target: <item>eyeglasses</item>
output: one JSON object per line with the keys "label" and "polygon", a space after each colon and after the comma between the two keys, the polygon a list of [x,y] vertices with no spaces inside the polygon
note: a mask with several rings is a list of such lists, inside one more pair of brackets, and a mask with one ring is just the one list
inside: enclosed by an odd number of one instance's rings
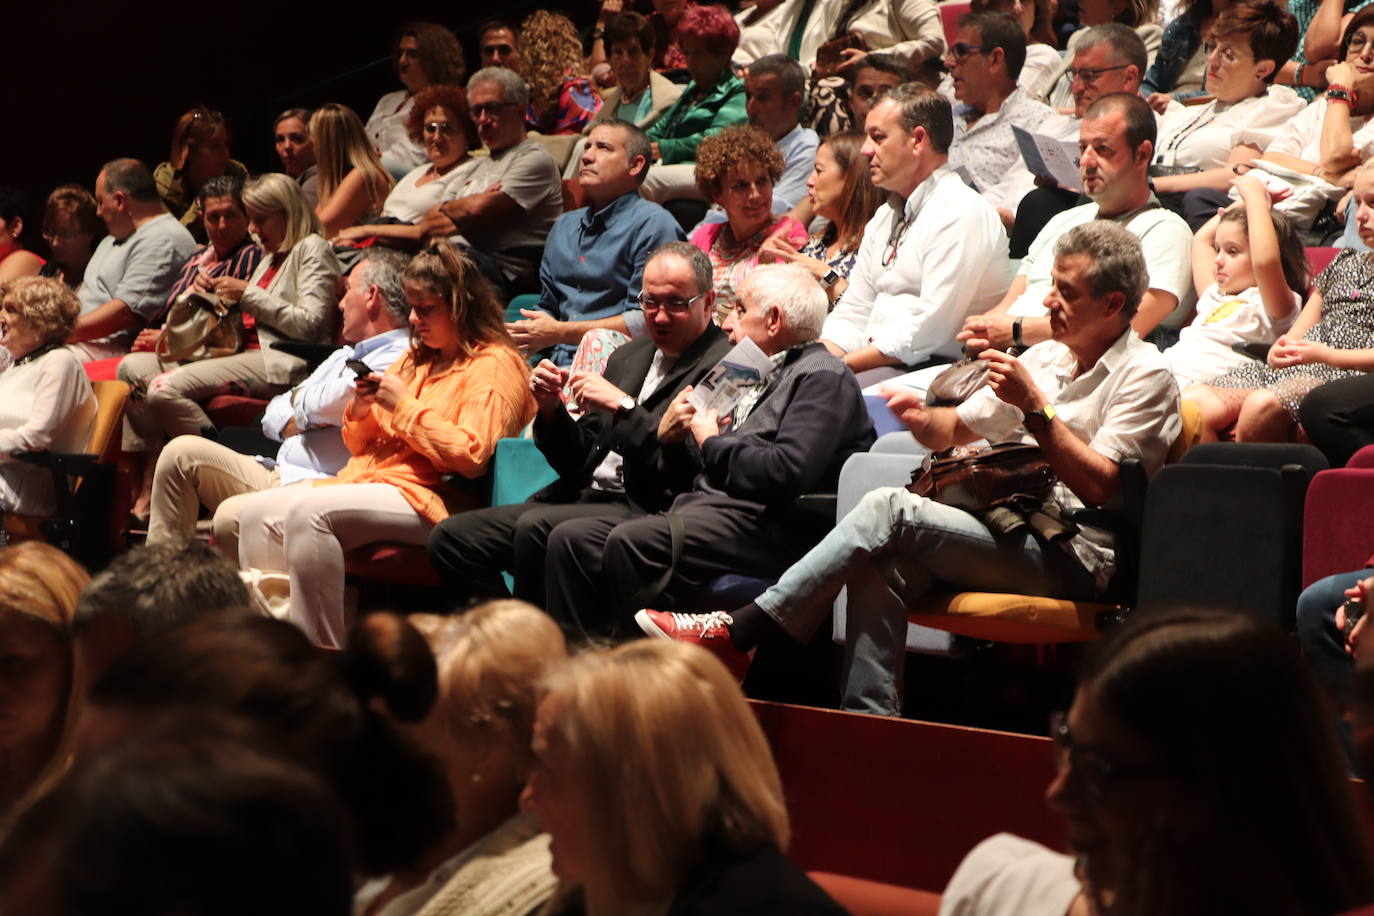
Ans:
{"label": "eyeglasses", "polygon": [[1235,64],[1245,59],[1231,48],[1214,45],[1210,45],[1205,48],[1206,54],[1209,58],[1216,52],[1224,64]]}
{"label": "eyeglasses", "polygon": [[1067,714],[1061,711],[1051,714],[1049,735],[1056,751],[1056,764],[1059,774],[1071,769],[1083,791],[1083,797],[1093,806],[1101,805],[1105,800],[1113,784],[1129,778],[1159,775],[1161,771],[1157,768],[1124,766],[1116,763],[1100,748],[1075,742],[1067,721]]}
{"label": "eyeglasses", "polygon": [[457,127],[449,122],[446,121],[442,122],[430,122],[423,125],[423,134],[436,134],[451,135],[457,133]]}
{"label": "eyeglasses", "polygon": [[988,49],[980,46],[972,45],[962,42],[956,42],[950,46],[945,59],[953,58],[956,62],[961,62],[971,55],[977,53],[986,53]]}
{"label": "eyeglasses", "polygon": [[1130,64],[1099,68],[1072,68],[1067,71],[1071,81],[1077,80],[1086,85],[1090,85],[1094,83],[1105,73],[1126,68]]}
{"label": "eyeglasses", "polygon": [[771,176],[765,175],[753,180],[739,180],[732,182],[725,187],[726,191],[741,194],[747,194],[756,190],[761,191],[768,190],[774,186],[774,182]]}
{"label": "eyeglasses", "polygon": [[705,296],[704,292],[689,299],[676,299],[656,300],[641,293],[637,299],[641,309],[646,313],[656,312],[662,309],[671,314],[685,314],[693,304]]}
{"label": "eyeglasses", "polygon": [[498,117],[501,110],[507,108],[514,108],[518,107],[515,103],[509,102],[490,102],[472,106],[470,110],[474,119],[486,117],[487,118],[494,118]]}

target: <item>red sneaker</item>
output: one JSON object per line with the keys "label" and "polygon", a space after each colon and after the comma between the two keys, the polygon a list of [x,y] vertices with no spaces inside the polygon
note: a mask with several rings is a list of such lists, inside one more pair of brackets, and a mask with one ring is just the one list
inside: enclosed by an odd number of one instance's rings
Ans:
{"label": "red sneaker", "polygon": [[636,613],[635,621],[647,636],[696,643],[718,657],[742,684],[752,661],[753,651],[746,653],[736,649],[730,638],[729,628],[734,622],[731,615],[724,611],[696,614],[674,613],[645,609]]}

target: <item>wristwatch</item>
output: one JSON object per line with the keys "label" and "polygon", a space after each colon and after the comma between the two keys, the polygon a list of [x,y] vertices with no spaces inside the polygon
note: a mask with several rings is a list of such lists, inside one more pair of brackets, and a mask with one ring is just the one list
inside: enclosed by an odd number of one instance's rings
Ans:
{"label": "wristwatch", "polygon": [[1044,408],[1028,412],[1024,416],[1023,422],[1027,430],[1034,434],[1045,431],[1056,416],[1057,412],[1052,404],[1047,404]]}
{"label": "wristwatch", "polygon": [[638,405],[637,401],[633,396],[625,395],[620,399],[618,404],[617,415],[624,415],[634,410]]}
{"label": "wristwatch", "polygon": [[821,284],[828,289],[832,287],[842,279],[841,275],[832,268],[821,278]]}
{"label": "wristwatch", "polygon": [[1012,324],[1012,331],[1013,343],[1018,354],[1027,348],[1023,340],[1022,333],[1022,324],[1023,318],[1017,317]]}

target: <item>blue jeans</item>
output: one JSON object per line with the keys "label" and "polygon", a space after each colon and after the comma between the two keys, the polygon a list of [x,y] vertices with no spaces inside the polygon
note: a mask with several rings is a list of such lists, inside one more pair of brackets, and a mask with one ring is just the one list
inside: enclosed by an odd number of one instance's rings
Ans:
{"label": "blue jeans", "polygon": [[1312,584],[1301,593],[1297,601],[1296,622],[1298,639],[1315,677],[1332,699],[1335,705],[1337,730],[1352,770],[1356,773],[1356,763],[1353,753],[1350,713],[1354,703],[1354,658],[1346,652],[1344,635],[1335,625],[1335,610],[1345,602],[1344,591],[1370,575],[1370,569],[1329,576]]}
{"label": "blue jeans", "polygon": [[819,544],[799,560],[755,602],[794,638],[807,642],[825,618],[839,589],[848,585],[848,618],[841,704],[845,709],[896,716],[902,711],[907,606],[936,587],[1079,598],[1093,595],[1092,577],[1066,558],[1048,558],[1034,538],[996,540],[986,526],[971,514],[912,494],[903,488],[889,487],[870,491]]}

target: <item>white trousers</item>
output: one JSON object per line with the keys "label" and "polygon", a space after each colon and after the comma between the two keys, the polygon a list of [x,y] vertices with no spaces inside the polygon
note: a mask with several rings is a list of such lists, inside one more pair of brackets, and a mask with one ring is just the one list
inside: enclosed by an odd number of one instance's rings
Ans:
{"label": "white trousers", "polygon": [[289,574],[291,593],[290,619],[318,645],[337,648],[344,646],[347,632],[344,610],[344,553],[369,542],[388,541],[424,545],[433,526],[407,502],[397,488],[379,483],[329,485],[316,487],[307,481],[244,497],[239,506],[239,567],[284,572]]}

